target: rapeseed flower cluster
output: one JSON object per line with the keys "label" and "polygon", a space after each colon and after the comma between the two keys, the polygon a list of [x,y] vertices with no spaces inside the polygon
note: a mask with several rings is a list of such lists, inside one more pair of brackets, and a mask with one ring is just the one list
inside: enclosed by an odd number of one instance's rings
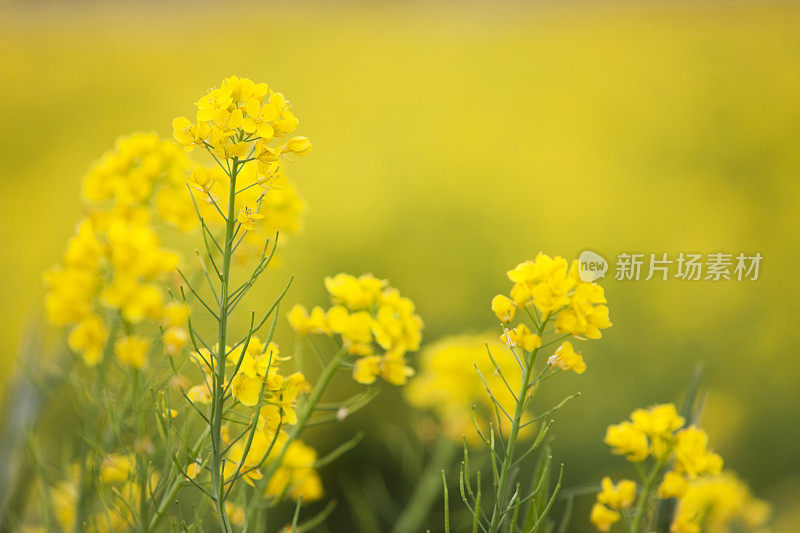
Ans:
{"label": "rapeseed flower cluster", "polygon": [[508,296],[499,295],[493,300],[492,308],[502,322],[508,322],[513,319],[516,309],[535,307],[542,314],[551,316],[557,313],[556,329],[561,332],[593,339],[601,338],[600,330],[610,327],[609,312],[602,287],[594,283],[585,283],[580,280],[578,260],[573,261],[571,265],[562,257],[551,257],[541,253],[532,261],[525,261],[506,273],[513,286]]}
{"label": "rapeseed flower cluster", "polygon": [[[501,294],[496,295],[491,302],[491,309],[504,325],[501,340],[511,348],[530,352],[542,345],[541,335],[544,325],[553,322],[555,332],[580,339],[600,339],[601,330],[610,327],[609,312],[603,288],[596,283],[582,282],[579,276],[579,265],[577,260],[570,265],[567,260],[559,256],[553,257],[540,253],[535,259],[522,262],[506,273],[513,285],[508,296]],[[580,375],[587,369],[581,354],[575,351],[571,342],[567,341],[560,345],[548,359],[548,364],[552,369],[571,370]],[[541,326],[542,331],[534,332],[524,322],[510,329],[518,310],[522,310],[533,322],[534,327]]]}
{"label": "rapeseed flower cluster", "polygon": [[[194,205],[200,215],[201,223],[207,222],[211,227],[224,225],[229,202],[234,198],[238,224],[246,246],[237,247],[237,257],[242,259],[252,258],[266,239],[279,231],[285,235],[297,232],[306,206],[294,186],[284,175],[284,165],[294,156],[306,155],[312,150],[309,138],[296,136],[286,139],[300,124],[292,112],[292,105],[282,94],[269,88],[266,83],[256,83],[249,79],[231,75],[196,102],[196,124],[184,117],[175,118],[172,122],[174,139],[189,152],[198,146],[206,148],[214,161],[208,166],[194,166],[189,177]],[[234,196],[228,194],[231,174],[235,175],[236,189]],[[196,219],[191,203],[180,210]]]}
{"label": "rapeseed flower cluster", "polygon": [[767,520],[763,505],[756,505],[742,484],[730,474],[722,472],[723,460],[721,456],[709,449],[707,432],[694,425],[688,425],[673,404],[659,404],[646,409],[636,409],[626,421],[607,427],[605,440],[615,454],[625,456],[628,461],[642,465],[638,470],[644,475],[636,507],[632,509],[637,492],[637,482],[625,479],[615,484],[607,477],[602,480],[600,492],[590,514],[591,521],[599,531],[608,531],[630,510],[632,517],[628,530],[634,533],[646,531],[651,496],[661,499],[677,498],[677,508],[670,530],[675,533],[699,533],[703,531],[728,531],[727,526],[738,516],[725,509],[751,503],[752,512],[741,514],[749,519],[748,525],[760,526]]}
{"label": "rapeseed flower cluster", "polygon": [[341,340],[343,349],[356,358],[353,365],[353,378],[361,384],[373,384],[379,376],[384,380],[395,385],[403,385],[415,371],[406,363],[405,353],[419,350],[423,320],[416,314],[413,302],[383,280],[367,273],[358,277],[342,273],[335,276],[326,278],[325,283],[332,305],[327,310],[317,306],[308,311],[306,307],[298,304],[292,308],[288,315],[290,325],[300,335],[316,334],[337,335]]}
{"label": "rapeseed flower cluster", "polygon": [[[160,140],[153,134],[135,134],[117,141],[115,148],[104,155],[91,169],[84,180],[83,195],[88,216],[77,225],[76,233],[69,241],[61,262],[45,274],[45,310],[51,324],[69,327],[68,345],[90,367],[99,362],[115,328],[122,322],[128,335],[115,341],[114,351],[121,363],[137,368],[143,368],[150,349],[146,340],[129,333],[136,328],[146,331],[148,326],[158,326],[167,331],[164,340],[165,348],[173,353],[183,348],[189,338],[185,328],[188,311],[182,304],[168,304],[166,290],[180,261],[178,254],[162,246],[155,228],[160,220],[186,230],[186,225],[158,208],[158,198],[167,191],[175,191],[190,166],[185,154],[172,143]],[[188,194],[182,193],[187,202]]]}
{"label": "rapeseed flower cluster", "polygon": [[291,154],[304,155],[311,151],[310,141],[305,137],[293,137],[275,145],[272,140],[280,140],[295,131],[299,122],[292,112],[292,105],[281,93],[275,92],[265,83],[256,83],[246,78],[232,76],[223,80],[219,88],[212,89],[195,103],[197,110],[195,123],[184,117],[175,118],[172,124],[174,138],[189,151],[198,146],[210,148],[220,160],[254,158],[258,163],[260,180],[266,182],[280,176],[281,166],[278,156]]}

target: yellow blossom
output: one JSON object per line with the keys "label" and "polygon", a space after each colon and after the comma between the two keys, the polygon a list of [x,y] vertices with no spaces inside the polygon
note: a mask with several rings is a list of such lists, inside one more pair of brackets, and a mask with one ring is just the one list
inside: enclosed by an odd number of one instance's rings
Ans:
{"label": "yellow blossom", "polygon": [[405,353],[419,349],[423,320],[416,314],[413,302],[383,280],[367,273],[358,277],[343,273],[325,279],[325,285],[333,305],[326,311],[319,307],[313,308],[310,314],[304,306],[295,305],[288,315],[290,325],[298,334],[321,333],[340,336],[342,345],[350,356],[355,356],[353,376],[356,381],[365,384],[373,383],[379,375],[385,381],[397,385],[403,385],[413,373],[413,369],[407,364]]}
{"label": "yellow blossom", "polygon": [[164,314],[163,325],[166,327],[178,327],[185,326],[187,323],[189,315],[189,308],[184,304],[176,302],[170,302],[164,306]]}
{"label": "yellow blossom", "polygon": [[241,104],[253,99],[260,101],[268,92],[268,85],[265,83],[256,83],[247,78],[243,78],[233,75],[221,80],[220,88],[225,94],[230,96],[232,103],[237,104]]}
{"label": "yellow blossom", "polygon": [[147,359],[147,355],[149,348],[149,341],[143,338],[134,336],[127,336],[119,339],[115,342],[115,355],[120,362],[136,369],[142,369],[146,365]]}
{"label": "yellow blossom", "polygon": [[600,329],[605,329],[612,325],[609,319],[609,308],[605,305],[606,301],[602,287],[594,283],[580,283],[570,296],[569,306],[560,313],[556,322],[556,329],[561,332],[569,333],[578,336],[584,336],[590,339],[597,339],[601,337]]}
{"label": "yellow blossom", "polygon": [[199,459],[198,459],[188,464],[186,471],[186,475],[191,479],[195,479],[202,471],[202,464]]}
{"label": "yellow blossom", "polygon": [[242,528],[245,524],[246,518],[246,514],[244,508],[240,505],[235,504],[230,502],[226,502],[225,505],[226,511],[229,518],[230,523],[235,526]]}
{"label": "yellow blossom", "polygon": [[171,355],[177,355],[189,343],[190,339],[188,330],[182,327],[169,327],[164,333],[163,340],[167,353]]}
{"label": "yellow blossom", "polygon": [[587,368],[582,356],[574,350],[571,343],[568,341],[562,344],[548,360],[548,365],[565,370],[572,370],[577,374],[582,374]]}
{"label": "yellow blossom", "polygon": [[264,219],[264,215],[260,214],[246,206],[240,210],[237,219],[238,223],[247,231],[255,231],[256,227],[255,226],[256,221]]}
{"label": "yellow blossom", "polygon": [[502,322],[507,323],[514,319],[516,308],[513,301],[506,296],[498,294],[492,299],[491,308],[497,317]]}
{"label": "yellow blossom", "polygon": [[394,385],[402,385],[406,383],[409,377],[414,376],[414,370],[406,364],[406,362],[401,351],[388,352],[382,356],[380,365],[381,369],[381,377],[387,382]]}
{"label": "yellow blossom", "polygon": [[565,306],[569,303],[568,293],[576,284],[574,276],[570,275],[569,266],[566,260],[561,257],[552,257],[539,253],[534,261],[528,261],[521,263],[507,273],[508,277],[514,284],[510,295],[518,307],[527,306],[533,303],[542,313],[549,313],[557,310]]}
{"label": "yellow blossom", "polygon": [[192,172],[190,179],[191,184],[195,185],[200,190],[208,194],[215,183],[216,173],[213,169],[209,169],[198,165]]}
{"label": "yellow blossom", "polygon": [[303,502],[310,502],[320,499],[324,493],[321,480],[314,467],[317,460],[317,453],[314,449],[300,441],[296,440],[289,445],[280,465],[268,483],[265,494],[270,497],[279,495],[285,492],[296,501],[301,498]]}
{"label": "yellow blossom", "polygon": [[101,318],[96,315],[89,315],[82,320],[70,333],[68,340],[69,347],[74,351],[81,354],[86,365],[89,366],[95,366],[102,358],[102,353],[108,334],[105,326]]}
{"label": "yellow blossom", "polygon": [[674,451],[676,470],[691,478],[704,474],[717,474],[721,471],[723,462],[721,456],[708,450],[708,436],[705,430],[692,426],[677,432]]}
{"label": "yellow blossom", "polygon": [[656,435],[662,436],[670,434],[682,427],[685,419],[678,414],[674,404],[659,404],[646,409],[636,409],[631,415],[631,419],[635,426],[651,436]]}
{"label": "yellow blossom", "polygon": [[306,137],[299,137],[292,137],[283,145],[282,150],[283,153],[293,153],[299,156],[307,155],[311,151],[312,147],[310,140]]}
{"label": "yellow blossom", "polygon": [[105,457],[102,462],[100,469],[100,479],[103,483],[110,484],[116,484],[124,482],[130,479],[134,472],[135,458],[129,454],[113,454]]}
{"label": "yellow blossom", "polygon": [[591,522],[599,531],[604,532],[610,531],[611,526],[620,520],[621,514],[608,508],[600,503],[595,503],[591,510],[590,517]]}
{"label": "yellow blossom", "polygon": [[378,279],[370,274],[365,274],[358,278],[348,274],[341,273],[334,276],[325,278],[325,286],[335,303],[341,303],[351,310],[355,311],[369,308],[374,304],[379,294],[386,285],[386,281]]}
{"label": "yellow blossom", "polygon": [[381,358],[378,356],[366,356],[357,359],[354,364],[353,377],[356,382],[364,384],[369,384],[374,383],[381,372]]}
{"label": "yellow blossom", "polygon": [[262,105],[259,99],[252,98],[247,101],[246,107],[247,115],[243,122],[243,130],[249,133],[254,133],[259,137],[267,141],[273,138],[274,131],[271,123],[277,119],[279,115],[278,109],[273,105],[269,103]]}
{"label": "yellow blossom", "polygon": [[612,481],[610,477],[606,476],[601,481],[601,491],[597,497],[597,501],[613,509],[624,509],[628,507],[633,503],[636,492],[636,482],[629,480],[622,480],[615,484]]}
{"label": "yellow blossom", "polygon": [[648,456],[649,450],[649,444],[645,433],[638,428],[632,422],[626,421],[619,424],[608,426],[603,442],[612,447],[613,454],[626,455],[627,459],[633,462],[639,462],[644,460]]}
{"label": "yellow blossom", "polygon": [[195,105],[198,107],[197,116],[198,121],[211,121],[219,111],[227,111],[232,102],[231,91],[229,87],[222,87],[220,88],[211,90],[204,96],[198,100]]}
{"label": "yellow blossom", "polygon": [[769,506],[764,502],[753,497],[747,485],[731,473],[725,472],[719,475],[705,476],[689,482],[683,495],[678,499],[671,531],[676,533],[705,531],[716,532],[739,531],[763,531],[770,514]]}
{"label": "yellow blossom", "polygon": [[506,331],[501,337],[501,341],[510,347],[522,348],[524,350],[530,352],[541,346],[542,340],[540,336],[533,333],[530,330],[525,324],[519,324],[516,328]]}
{"label": "yellow blossom", "polygon": [[684,476],[677,472],[673,471],[669,471],[665,475],[658,488],[658,494],[659,498],[680,498],[685,492],[688,484]]}
{"label": "yellow blossom", "polygon": [[211,130],[209,126],[203,122],[194,125],[191,121],[184,117],[178,117],[172,121],[173,132],[173,136],[178,143],[190,150],[197,145],[202,146],[204,141],[210,136]]}
{"label": "yellow blossom", "polygon": [[194,403],[203,404],[209,404],[211,401],[211,392],[208,384],[199,384],[190,388],[187,393],[187,397]]}
{"label": "yellow blossom", "polygon": [[[518,390],[521,382],[521,374],[515,357],[507,347],[499,341],[494,334],[482,335],[463,335],[446,338],[429,345],[421,352],[417,373],[405,387],[405,397],[412,406],[429,409],[436,415],[440,422],[445,436],[458,442],[465,435],[470,443],[478,443],[480,439],[474,427],[473,412],[481,427],[494,419],[494,407],[481,379],[482,375],[503,408],[508,411],[513,411],[516,400],[496,370],[488,352],[490,352],[513,390]],[[511,426],[507,418],[501,418],[502,430],[505,435]],[[535,426],[531,425],[522,430],[523,434]]]}

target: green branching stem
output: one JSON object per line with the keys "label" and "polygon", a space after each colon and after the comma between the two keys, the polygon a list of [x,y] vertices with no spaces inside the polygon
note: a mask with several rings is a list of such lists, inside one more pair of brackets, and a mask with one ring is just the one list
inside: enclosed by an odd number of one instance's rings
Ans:
{"label": "green branching stem", "polygon": [[230,272],[234,234],[236,223],[235,201],[236,191],[236,180],[239,168],[238,158],[234,157],[230,172],[228,207],[226,219],[226,229],[223,253],[219,296],[218,329],[218,345],[212,391],[211,428],[212,451],[210,468],[211,472],[212,492],[215,496],[215,506],[222,530],[227,533],[232,531],[225,506],[224,461],[222,434],[224,396],[226,349],[229,303],[229,294]]}
{"label": "green branching stem", "polygon": [[647,524],[648,506],[653,490],[659,478],[666,461],[668,454],[664,454],[656,463],[645,479],[641,490],[631,525],[630,533],[638,533],[647,531],[645,528]]}
{"label": "green branching stem", "polygon": [[[500,470],[498,482],[496,486],[496,496],[488,533],[495,533],[499,531],[505,508],[505,500],[510,473],[514,460],[517,442],[529,391],[534,380],[532,380],[534,365],[539,348],[535,348],[530,354],[526,362],[517,398],[515,412],[512,421],[505,452]],[[541,336],[548,322],[547,315],[538,324],[537,334]]]}

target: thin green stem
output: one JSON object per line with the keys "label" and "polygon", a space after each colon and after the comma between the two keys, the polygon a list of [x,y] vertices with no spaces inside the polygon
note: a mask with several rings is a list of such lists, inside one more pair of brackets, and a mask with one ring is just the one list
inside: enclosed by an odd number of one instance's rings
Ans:
{"label": "thin green stem", "polygon": [[647,514],[647,506],[652,492],[661,470],[665,463],[665,459],[668,454],[664,454],[658,461],[650,472],[645,480],[641,491],[632,523],[630,529],[631,533],[638,533],[645,530],[643,526],[646,525],[645,518]]}
{"label": "thin green stem", "polygon": [[[532,383],[531,377],[534,369],[534,365],[539,348],[535,348],[531,353],[524,370],[511,427],[507,444],[500,471],[493,511],[489,527],[489,533],[498,533],[505,507],[504,501],[506,496],[508,482],[512,465],[514,461],[516,446],[529,390]],[[548,321],[547,314],[538,325],[537,334],[541,336]]]}
{"label": "thin green stem", "polygon": [[143,532],[149,532],[148,505],[147,488],[148,484],[147,473],[147,460],[146,453],[144,449],[145,429],[145,424],[143,407],[142,403],[143,399],[142,390],[142,378],[140,369],[133,369],[134,393],[134,400],[136,443],[135,465],[137,478],[139,483],[139,520]]}
{"label": "thin green stem", "polygon": [[236,223],[235,208],[236,180],[238,172],[238,158],[234,157],[230,173],[228,212],[226,219],[226,235],[224,244],[221,283],[219,298],[218,327],[219,335],[212,395],[211,428],[212,451],[211,458],[211,470],[212,492],[215,496],[215,505],[221,528],[226,533],[232,531],[225,506],[224,463],[224,456],[222,444],[222,432],[225,377],[226,347],[229,305],[228,301],[233,239]]}

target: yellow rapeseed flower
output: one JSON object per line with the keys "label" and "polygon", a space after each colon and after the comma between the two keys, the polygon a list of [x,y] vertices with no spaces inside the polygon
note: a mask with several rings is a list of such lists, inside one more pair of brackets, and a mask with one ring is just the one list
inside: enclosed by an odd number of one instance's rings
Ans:
{"label": "yellow rapeseed flower", "polygon": [[686,478],[680,473],[674,471],[670,471],[665,474],[658,488],[658,494],[659,498],[677,498],[682,496],[685,492],[688,485]]}
{"label": "yellow rapeseed flower", "polygon": [[622,480],[615,484],[612,481],[610,477],[606,476],[601,481],[601,491],[597,496],[597,501],[613,509],[619,510],[627,508],[633,503],[636,493],[636,482],[629,480]]}
{"label": "yellow rapeseed flower", "polygon": [[261,220],[265,218],[263,214],[253,211],[250,207],[246,206],[240,210],[237,219],[238,223],[241,224],[242,228],[248,231],[256,231],[255,221]]}
{"label": "yellow rapeseed flower", "polygon": [[563,370],[572,370],[577,374],[582,374],[587,368],[585,363],[582,357],[579,353],[575,352],[570,342],[566,341],[557,349],[553,355],[548,358],[548,364],[552,367],[559,368]]}
{"label": "yellow rapeseed flower", "polygon": [[531,332],[529,328],[524,324],[519,324],[516,328],[505,331],[500,340],[511,348],[520,348],[529,352],[541,346],[543,340],[539,336]]}
{"label": "yellow rapeseed flower", "polygon": [[115,354],[120,363],[130,366],[136,369],[143,369],[147,362],[147,355],[150,343],[147,339],[134,336],[128,336],[118,339],[115,343]]}
{"label": "yellow rapeseed flower", "polygon": [[678,432],[674,449],[676,471],[683,473],[690,478],[705,474],[716,475],[721,471],[723,462],[722,457],[708,449],[708,435],[703,429],[692,426]]}
{"label": "yellow rapeseed flower", "polygon": [[619,512],[614,511],[599,503],[595,503],[591,510],[590,517],[591,522],[599,531],[604,532],[610,531],[611,526],[620,520],[621,516]]}
{"label": "yellow rapeseed flower", "polygon": [[612,452],[619,455],[625,455],[628,460],[634,462],[639,462],[644,460],[648,456],[650,448],[646,434],[635,426],[632,422],[625,421],[619,424],[609,426],[606,431],[604,442],[612,448]]}
{"label": "yellow rapeseed flower", "polygon": [[74,351],[81,354],[86,365],[89,366],[95,366],[102,358],[102,351],[105,345],[107,339],[108,333],[103,321],[98,315],[88,315],[76,326],[71,331],[68,338],[68,346]]}
{"label": "yellow rapeseed flower", "polygon": [[492,300],[491,305],[491,309],[501,322],[507,323],[514,319],[516,308],[513,301],[506,296],[498,294]]}

